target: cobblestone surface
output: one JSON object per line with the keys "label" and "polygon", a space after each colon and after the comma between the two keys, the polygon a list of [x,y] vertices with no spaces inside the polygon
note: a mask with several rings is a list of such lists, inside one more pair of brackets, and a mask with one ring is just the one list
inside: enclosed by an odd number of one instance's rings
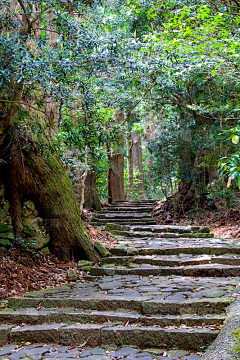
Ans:
{"label": "cobblestone surface", "polygon": [[135,299],[138,298],[144,298],[160,300],[168,300],[180,301],[186,299],[195,299],[229,297],[235,297],[239,292],[240,288],[236,288],[240,281],[240,277],[230,278],[204,278],[173,276],[155,276],[143,277],[136,275],[128,275],[126,276],[117,275],[113,276],[106,276],[96,281],[83,284],[72,284],[57,288],[34,293],[26,293],[25,296],[30,297],[43,297],[46,299],[71,299],[91,297],[91,298],[122,297],[122,296]]}
{"label": "cobblestone surface", "polygon": [[157,349],[143,350],[130,347],[116,348],[98,348],[84,349],[76,347],[70,347],[54,345],[44,345],[39,344],[35,345],[13,346],[15,345],[0,347],[0,360],[18,360],[22,359],[26,360],[69,359],[94,360],[118,360],[120,359],[133,360],[198,360],[201,358],[201,353],[197,354],[192,352],[177,349],[169,351]]}

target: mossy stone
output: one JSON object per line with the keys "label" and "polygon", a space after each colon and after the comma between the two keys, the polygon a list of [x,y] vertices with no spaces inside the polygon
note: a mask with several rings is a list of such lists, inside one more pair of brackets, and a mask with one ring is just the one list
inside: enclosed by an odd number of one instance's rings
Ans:
{"label": "mossy stone", "polygon": [[81,270],[86,271],[90,271],[92,267],[90,266],[85,266],[81,268],[83,269]]}
{"label": "mossy stone", "polygon": [[100,255],[102,257],[109,257],[111,255],[109,251],[99,242],[95,242],[94,245],[94,247]]}
{"label": "mossy stone", "polygon": [[82,260],[78,261],[78,267],[83,268],[85,266],[90,266],[91,267],[94,263],[94,262],[86,260]]}
{"label": "mossy stone", "polygon": [[7,252],[6,248],[2,246],[0,246],[0,254],[3,254]]}
{"label": "mossy stone", "polygon": [[40,233],[36,233],[31,239],[32,243],[33,243],[32,247],[37,250],[40,250],[46,247],[50,241],[50,236],[48,235],[44,235]]}
{"label": "mossy stone", "polygon": [[2,246],[7,247],[11,245],[11,242],[7,239],[0,239],[0,246]]}
{"label": "mossy stone", "polygon": [[29,200],[27,202],[26,200],[23,204],[29,209],[33,212],[35,210],[35,206],[33,202]]}
{"label": "mossy stone", "polygon": [[50,255],[50,251],[48,247],[43,247],[45,248],[41,249],[41,252],[45,255]]}
{"label": "mossy stone", "polygon": [[13,226],[12,225],[4,224],[1,223],[0,226],[0,233],[3,233],[8,232],[13,230]]}
{"label": "mossy stone", "polygon": [[6,211],[4,209],[0,209],[0,221],[2,221],[7,215]]}
{"label": "mossy stone", "polygon": [[5,233],[1,233],[0,236],[2,239],[14,239],[14,234],[11,232],[3,232]]}

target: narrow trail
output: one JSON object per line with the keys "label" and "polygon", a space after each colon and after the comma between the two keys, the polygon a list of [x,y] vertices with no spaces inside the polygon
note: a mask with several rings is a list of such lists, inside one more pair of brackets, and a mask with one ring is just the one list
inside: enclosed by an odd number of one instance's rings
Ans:
{"label": "narrow trail", "polygon": [[[103,225],[118,241],[118,245],[112,249],[110,257],[101,258],[101,266],[92,266],[86,284],[74,283],[53,289],[27,293],[22,298],[13,297],[8,300],[9,308],[0,312],[0,345],[9,344],[0,353],[0,360],[37,359],[71,359],[80,357],[87,360],[123,359],[132,360],[138,359],[145,360],[157,359],[198,360],[203,352],[216,338],[223,325],[229,306],[239,294],[238,286],[240,278],[240,242],[233,239],[215,239],[206,226],[168,226],[156,225],[150,214],[155,205],[154,199],[145,201],[115,202],[106,210],[96,214],[92,220],[92,225],[97,226]],[[11,344],[20,344],[24,342],[32,343],[23,345],[17,349]],[[73,344],[79,347],[72,349]]]}

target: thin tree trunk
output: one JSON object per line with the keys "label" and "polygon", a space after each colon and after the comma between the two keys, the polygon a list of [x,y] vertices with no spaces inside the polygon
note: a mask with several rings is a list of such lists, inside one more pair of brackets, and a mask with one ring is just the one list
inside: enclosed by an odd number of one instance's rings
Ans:
{"label": "thin tree trunk", "polygon": [[133,147],[131,131],[129,130],[128,129],[127,138],[127,161],[128,179],[128,189],[127,198],[128,202],[130,200],[134,190],[133,185],[133,156],[132,145]]}
{"label": "thin tree trunk", "polygon": [[[124,145],[124,136],[122,132],[119,137],[118,143],[115,149],[113,150],[108,146],[109,171],[108,176],[108,188],[109,202],[111,203],[116,200],[124,200],[124,155],[123,151]],[[120,125],[124,119],[124,112],[116,112],[116,120]]]}
{"label": "thin tree trunk", "polygon": [[84,208],[89,209],[93,209],[99,211],[101,211],[101,204],[97,194],[96,179],[95,165],[93,165],[91,170],[90,171],[89,170],[86,178],[85,187],[85,199]]}
{"label": "thin tree trunk", "polygon": [[137,182],[136,186],[133,187],[137,188],[135,190],[137,194],[137,198],[140,199],[147,199],[146,195],[144,181],[143,169],[142,152],[142,144],[140,135],[136,132],[132,132],[132,140],[133,146],[132,144],[133,162],[133,167],[137,172],[137,177],[136,175]]}
{"label": "thin tree trunk", "polygon": [[80,215],[82,215],[83,207],[85,200],[85,183],[88,171],[87,169],[88,161],[88,149],[86,145],[85,150],[85,167],[83,175],[81,177],[81,187],[80,202],[80,206],[79,204],[80,210]]}

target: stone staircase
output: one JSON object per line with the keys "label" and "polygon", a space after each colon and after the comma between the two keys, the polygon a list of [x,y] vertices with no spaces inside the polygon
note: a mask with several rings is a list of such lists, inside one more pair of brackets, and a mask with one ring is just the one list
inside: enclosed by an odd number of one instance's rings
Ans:
{"label": "stone staircase", "polygon": [[[66,346],[81,345],[100,348],[93,350],[93,355],[86,356],[87,360],[123,359],[132,360],[137,359],[148,360],[152,359],[165,360],[175,359],[188,360],[196,360],[201,358],[196,352],[205,350],[216,338],[222,327],[230,306],[239,294],[240,266],[240,241],[233,239],[215,239],[207,227],[193,226],[165,226],[146,224],[146,219],[142,218],[142,222],[134,223],[136,217],[129,217],[130,213],[138,216],[136,204],[140,205],[141,214],[149,214],[154,202],[145,202],[117,203],[112,205],[115,223],[102,223],[106,228],[118,241],[118,245],[112,249],[112,255],[101,259],[101,265],[92,266],[85,283],[74,283],[58,288],[26,293],[24,297],[13,297],[8,300],[8,308],[0,312],[0,344],[30,343],[59,344]],[[94,352],[111,347],[129,346],[115,353],[120,357],[115,357],[107,351],[102,356]],[[126,209],[125,217],[117,217],[116,209]],[[100,218],[98,214],[93,221],[100,225],[101,219],[110,221],[108,217]],[[66,354],[55,358],[70,358]],[[155,349],[152,353],[148,348]],[[113,213],[111,209],[107,214]],[[85,357],[79,352],[81,358]]]}
{"label": "stone staircase", "polygon": [[151,217],[151,212],[155,207],[158,201],[154,200],[136,200],[132,201],[116,201],[111,204],[108,208],[96,213],[93,217],[91,223],[92,226],[101,226],[108,223],[114,223],[124,225],[124,224],[129,225],[137,224],[142,225],[152,225],[156,224],[155,220]]}

